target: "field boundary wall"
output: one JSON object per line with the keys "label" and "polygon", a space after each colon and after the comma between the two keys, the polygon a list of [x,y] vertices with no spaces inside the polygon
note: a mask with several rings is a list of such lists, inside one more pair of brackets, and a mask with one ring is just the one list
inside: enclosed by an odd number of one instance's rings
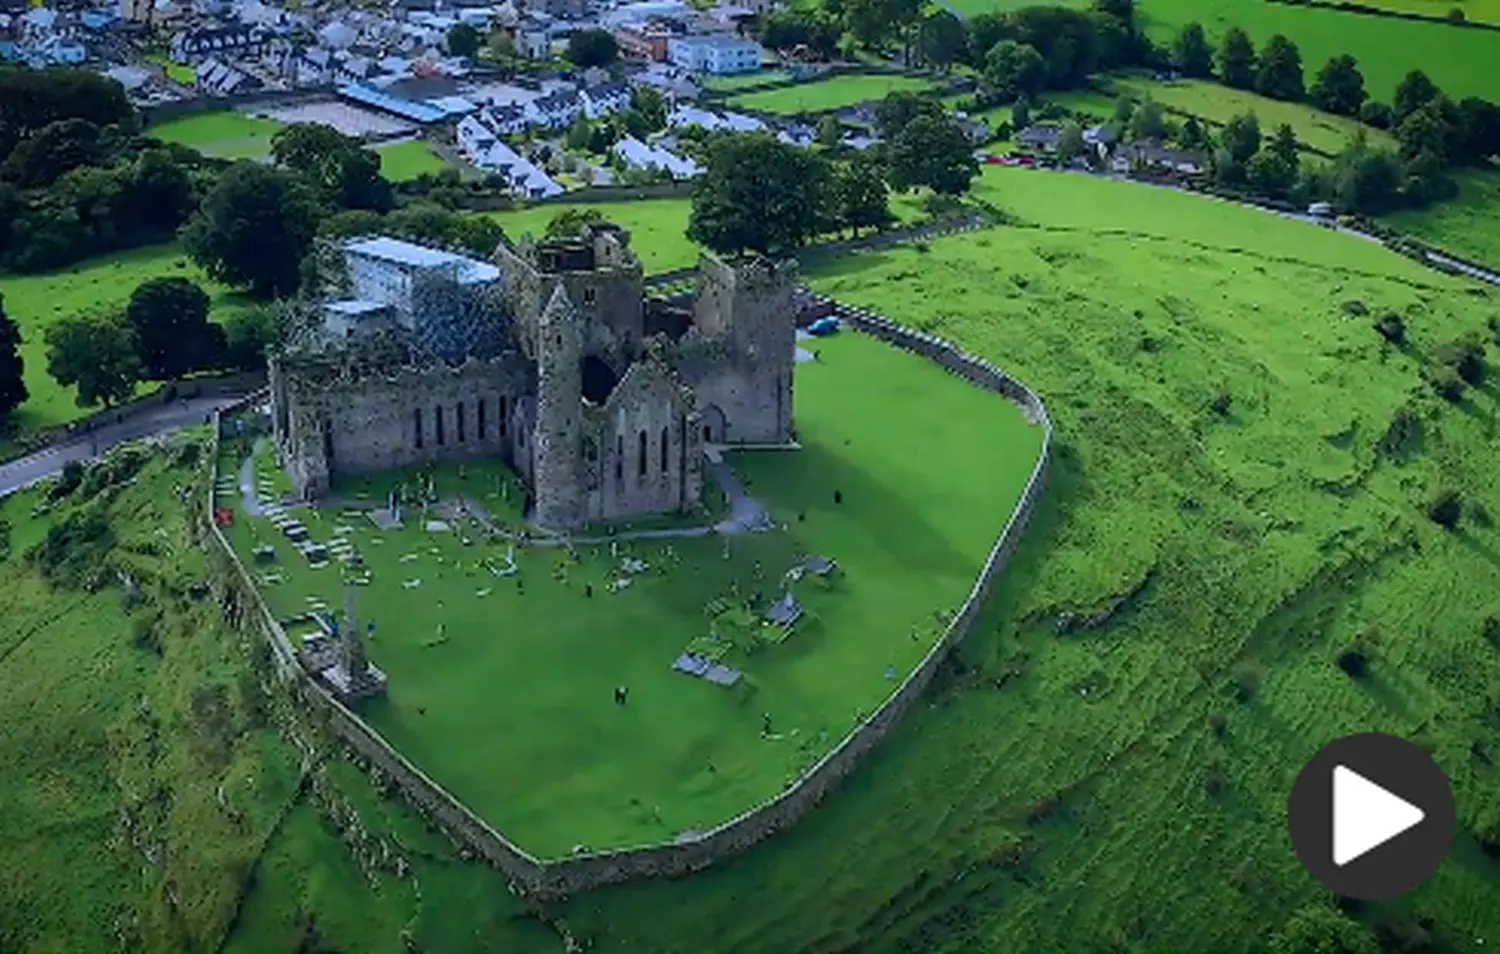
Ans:
{"label": "field boundary wall", "polygon": [[1500,31],[1500,24],[1464,19],[1453,19],[1443,16],[1377,7],[1348,0],[1267,0],[1267,2],[1284,5],[1324,9],[1361,15],[1430,23],[1455,27],[1496,31]]}
{"label": "field boundary wall", "polygon": [[213,96],[196,96],[184,99],[152,104],[139,107],[144,126],[197,115],[226,111],[244,111],[248,109],[264,107],[281,107],[302,102],[326,101],[336,93],[332,85],[324,87],[307,87],[295,90],[259,92],[255,94],[225,97]]}
{"label": "field boundary wall", "polygon": [[216,545],[221,604],[230,613],[260,630],[271,646],[283,682],[320,723],[376,768],[431,822],[468,847],[507,877],[514,891],[541,900],[558,900],[607,885],[655,877],[680,877],[733,856],[796,823],[852,773],[919,700],[955,646],[964,639],[1021,538],[1045,486],[1052,441],[1052,425],[1041,397],[994,365],[936,337],[903,326],[879,314],[819,298],[852,329],[925,358],[977,386],[999,393],[1019,405],[1030,421],[1044,429],[1041,450],[1022,493],[999,532],[967,596],[949,618],[943,634],[896,690],[832,749],[783,790],[761,804],[709,830],[682,835],[672,842],[540,860],[510,841],[395,750],[376,731],[305,672],[280,621],[271,612],[247,570],[214,519],[222,417],[264,399],[264,391],[215,416],[213,461],[206,506],[201,516]]}

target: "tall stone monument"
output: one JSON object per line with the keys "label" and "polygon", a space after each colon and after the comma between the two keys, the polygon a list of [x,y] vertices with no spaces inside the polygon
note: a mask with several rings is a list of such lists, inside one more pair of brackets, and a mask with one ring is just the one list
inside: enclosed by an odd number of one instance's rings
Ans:
{"label": "tall stone monument", "polygon": [[324,676],[342,701],[348,702],[383,693],[386,687],[386,675],[368,661],[356,612],[355,586],[346,583],[345,592],[345,609],[343,625],[334,627],[338,645],[338,662],[324,672]]}

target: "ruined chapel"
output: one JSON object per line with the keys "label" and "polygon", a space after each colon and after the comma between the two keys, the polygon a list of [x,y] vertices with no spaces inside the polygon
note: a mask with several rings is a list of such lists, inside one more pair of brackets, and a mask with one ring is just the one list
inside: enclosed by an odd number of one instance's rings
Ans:
{"label": "ruined chapel", "polygon": [[541,526],[559,528],[692,509],[701,499],[705,445],[782,444],[791,441],[797,264],[755,257],[731,262],[704,255],[692,294],[671,300],[646,296],[641,264],[620,227],[594,223],[573,239],[503,244],[489,262],[382,236],[327,243],[317,252],[321,296],[270,362],[272,414],[278,451],[300,497],[313,500],[342,478],[420,463],[489,457],[505,460],[529,488],[530,517]]}

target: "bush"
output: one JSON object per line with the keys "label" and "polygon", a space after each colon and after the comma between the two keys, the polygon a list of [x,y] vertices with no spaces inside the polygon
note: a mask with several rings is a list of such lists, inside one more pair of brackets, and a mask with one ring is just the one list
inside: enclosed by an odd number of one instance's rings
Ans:
{"label": "bush", "polygon": [[153,616],[136,616],[132,622],[132,645],[139,649],[150,652],[158,656],[162,656],[162,647],[159,632],[159,617]]}
{"label": "bush", "polygon": [[1403,406],[1396,410],[1385,432],[1376,444],[1375,450],[1379,455],[1391,458],[1403,457],[1415,452],[1420,445],[1422,437],[1422,422],[1415,410],[1409,406]]}
{"label": "bush", "polygon": [[1453,367],[1445,364],[1432,364],[1424,372],[1425,378],[1436,394],[1451,403],[1456,403],[1463,399],[1467,386],[1466,382]]}
{"label": "bush", "polygon": [[1431,521],[1450,531],[1456,529],[1461,519],[1463,508],[1462,498],[1458,491],[1450,488],[1445,488],[1438,491],[1430,501],[1427,510],[1428,516]]}
{"label": "bush", "polygon": [[45,537],[28,552],[28,558],[46,580],[55,586],[76,586],[86,583],[92,587],[105,569],[105,559],[115,542],[114,531],[101,511],[91,509],[72,514],[49,529]]}
{"label": "bush", "polygon": [[1255,662],[1248,661],[1235,666],[1231,679],[1236,699],[1243,703],[1250,701],[1258,689],[1263,673],[1262,668]]}
{"label": "bush", "polygon": [[1452,369],[1465,383],[1477,387],[1483,383],[1486,375],[1485,348],[1483,343],[1476,334],[1468,334],[1440,347],[1434,355],[1438,363]]}
{"label": "bush", "polygon": [[1481,636],[1495,648],[1500,649],[1500,618],[1492,615],[1484,619],[1481,626]]}
{"label": "bush", "polygon": [[1227,389],[1220,388],[1211,399],[1209,403],[1210,408],[1218,417],[1228,417],[1232,404],[1232,397]]}
{"label": "bush", "polygon": [[1337,657],[1337,666],[1353,679],[1361,679],[1368,675],[1372,655],[1369,647],[1364,642],[1356,642],[1344,648]]}
{"label": "bush", "polygon": [[1209,719],[1209,725],[1211,730],[1216,737],[1223,737],[1227,730],[1227,717],[1222,713],[1213,713]]}
{"label": "bush", "polygon": [[1404,320],[1401,315],[1395,312],[1387,312],[1374,323],[1375,330],[1389,343],[1398,345],[1404,343],[1406,335]]}
{"label": "bush", "polygon": [[85,470],[82,464],[76,461],[69,461],[64,466],[57,480],[48,491],[47,500],[54,503],[66,497],[75,491],[83,481],[85,474]]}

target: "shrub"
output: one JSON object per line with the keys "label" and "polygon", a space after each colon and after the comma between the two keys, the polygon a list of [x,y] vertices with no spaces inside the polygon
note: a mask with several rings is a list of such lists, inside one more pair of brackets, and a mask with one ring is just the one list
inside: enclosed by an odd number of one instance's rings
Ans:
{"label": "shrub", "polygon": [[1493,646],[1500,650],[1500,617],[1490,615],[1485,618],[1481,625],[1481,633],[1483,638]]}
{"label": "shrub", "polygon": [[1419,447],[1422,436],[1422,420],[1413,408],[1404,405],[1396,410],[1385,432],[1377,442],[1375,447],[1377,454],[1391,458],[1404,457],[1414,452]]}
{"label": "shrub", "polygon": [[1209,403],[1210,409],[1217,415],[1221,417],[1227,417],[1232,405],[1232,397],[1226,389],[1220,388],[1211,399]]}
{"label": "shrub", "polygon": [[1466,13],[1462,8],[1454,7],[1449,9],[1446,15],[1446,19],[1450,24],[1459,25],[1466,23]]}
{"label": "shrub", "polygon": [[1483,383],[1486,375],[1485,348],[1483,343],[1476,334],[1469,334],[1439,347],[1435,355],[1437,363],[1451,368],[1465,383],[1477,387]]}
{"label": "shrub", "polygon": [[1223,791],[1226,783],[1223,773],[1217,769],[1212,769],[1208,774],[1205,780],[1205,790],[1210,797],[1218,797]]}
{"label": "shrub", "polygon": [[158,656],[162,656],[162,647],[159,632],[159,617],[153,616],[136,616],[132,622],[132,645],[139,649],[150,652]]}
{"label": "shrub", "polygon": [[47,493],[48,502],[56,502],[66,497],[75,491],[83,481],[85,474],[85,470],[82,464],[76,461],[70,461],[64,465],[59,477]]}
{"label": "shrub", "polygon": [[1430,520],[1448,530],[1455,530],[1462,516],[1463,504],[1462,498],[1457,490],[1445,488],[1438,491],[1429,502],[1427,512]]}
{"label": "shrub", "polygon": [[1468,385],[1454,368],[1445,364],[1432,364],[1425,370],[1424,376],[1436,394],[1449,402],[1456,403],[1462,399]]}
{"label": "shrub", "polygon": [[1258,688],[1263,674],[1261,666],[1253,661],[1247,661],[1235,666],[1231,679],[1236,699],[1243,703],[1252,700]]}
{"label": "shrub", "polygon": [[1406,335],[1406,328],[1402,316],[1395,312],[1387,312],[1375,321],[1373,327],[1387,342],[1398,345],[1404,343]]}
{"label": "shrub", "polygon": [[46,580],[56,586],[76,586],[82,583],[92,583],[105,568],[105,558],[115,542],[114,532],[101,511],[91,509],[72,514],[49,529],[45,537],[29,551],[28,558]]}
{"label": "shrub", "polygon": [[1361,679],[1368,675],[1371,659],[1371,650],[1364,642],[1356,642],[1344,648],[1339,654],[1336,661],[1339,668],[1352,678]]}
{"label": "shrub", "polygon": [[1211,730],[1216,737],[1223,737],[1227,729],[1227,717],[1222,713],[1213,713],[1209,719],[1209,725]]}

